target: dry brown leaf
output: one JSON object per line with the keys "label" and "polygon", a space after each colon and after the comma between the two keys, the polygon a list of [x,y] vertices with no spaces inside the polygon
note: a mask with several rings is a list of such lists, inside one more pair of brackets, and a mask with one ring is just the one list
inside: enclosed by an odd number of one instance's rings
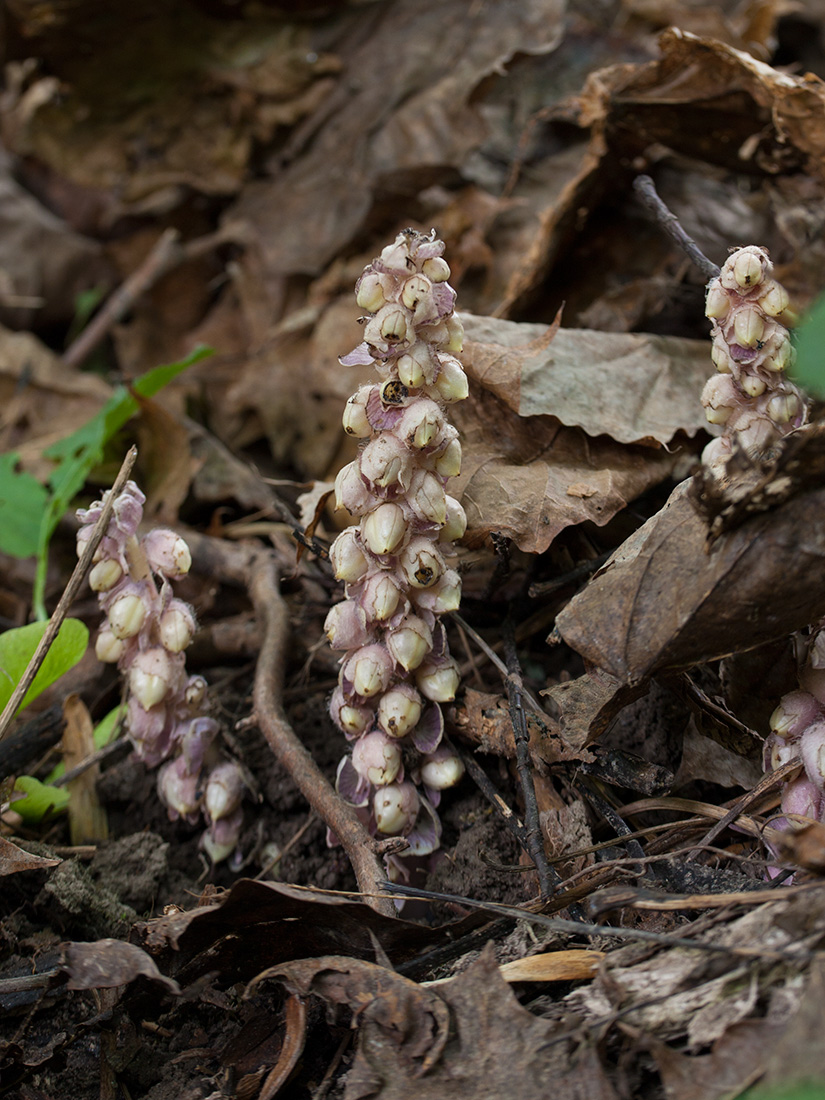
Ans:
{"label": "dry brown leaf", "polygon": [[136,945],[113,939],[104,939],[92,942],[69,942],[64,947],[64,968],[69,975],[68,988],[73,990],[111,988],[127,984],[141,976],[161,985],[170,993],[178,995],[180,990],[176,982],[160,973],[155,963],[146,952]]}
{"label": "dry brown leaf", "polygon": [[28,870],[39,870],[60,864],[62,860],[55,858],[46,858],[29,853],[4,837],[0,837],[0,877]]}
{"label": "dry brown leaf", "polygon": [[25,469],[44,480],[53,468],[53,464],[42,456],[43,449],[78,428],[97,412],[111,394],[111,388],[98,376],[67,369],[56,355],[34,336],[24,332],[13,332],[0,326],[0,450],[18,450]]}
{"label": "dry brown leaf", "polygon": [[626,541],[557,618],[557,629],[566,642],[589,662],[626,684],[638,684],[656,671],[683,669],[753,647],[799,629],[825,614],[825,594],[821,582],[825,544],[825,490],[807,493],[788,501],[776,511],[754,516],[736,530],[720,537],[709,550],[706,545],[707,527],[690,502],[688,482],[678,485],[663,509]]}
{"label": "dry brown leaf", "polygon": [[353,238],[371,207],[375,185],[389,186],[401,171],[414,171],[422,186],[439,179],[446,166],[459,166],[469,151],[481,144],[488,130],[483,114],[469,101],[472,91],[489,75],[498,71],[516,53],[535,54],[551,52],[561,41],[563,6],[558,0],[526,0],[515,8],[504,0],[490,0],[481,7],[469,7],[461,0],[423,0],[415,5],[380,5],[369,21],[362,16],[357,26],[351,26],[342,83],[347,92],[328,102],[325,123],[306,152],[268,179],[251,183],[229,215],[249,220],[262,244],[268,276],[296,273],[316,274]]}
{"label": "dry brown leaf", "polygon": [[772,1020],[748,1019],[731,1025],[715,1043],[710,1054],[692,1055],[681,1053],[649,1036],[643,1041],[656,1061],[669,1100],[722,1100],[737,1095],[761,1076],[769,1050],[783,1030],[783,1024]]}
{"label": "dry brown leaf", "polygon": [[[705,341],[643,334],[621,334],[562,328],[553,335],[552,327],[462,315],[468,342],[463,357],[469,376],[499,397],[522,417],[552,415],[565,425],[581,427],[591,436],[608,435],[622,443],[652,442],[669,443],[680,430],[691,436],[708,428],[699,399],[708,376],[709,347]],[[568,486],[567,493],[587,497],[597,491],[586,477]]]}

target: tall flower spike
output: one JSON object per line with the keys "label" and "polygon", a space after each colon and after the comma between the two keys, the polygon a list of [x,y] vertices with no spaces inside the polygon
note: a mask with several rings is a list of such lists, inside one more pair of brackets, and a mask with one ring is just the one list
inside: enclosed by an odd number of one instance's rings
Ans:
{"label": "tall flower spike", "polygon": [[702,456],[706,471],[716,478],[724,478],[729,457],[738,446],[752,459],[759,458],[782,436],[805,423],[808,407],[801,392],[782,374],[793,362],[794,353],[786,325],[795,321],[785,289],[772,278],[773,267],[766,250],[754,245],[733,251],[718,276],[708,284],[705,313],[713,324],[711,357],[718,373],[709,379],[701,396],[709,423],[724,426],[723,434],[709,444]]}
{"label": "tall flower spike", "polygon": [[[344,365],[373,364],[382,382],[360,387],[347,403],[342,420],[345,432],[363,441],[358,458],[340,473],[336,482],[336,506],[350,512],[359,523],[338,536],[329,553],[336,578],[345,582],[346,600],[330,611],[325,628],[335,649],[344,649],[338,686],[329,705],[334,722],[355,745],[339,770],[339,790],[371,809],[372,832],[407,836],[416,855],[428,854],[438,846],[440,829],[425,790],[435,798],[436,783],[417,793],[414,783],[422,782],[421,752],[434,752],[444,726],[438,703],[452,699],[458,688],[458,670],[445,645],[434,650],[439,615],[458,607],[461,583],[454,565],[454,541],[464,534],[467,519],[459,502],[445,493],[446,480],[460,471],[461,449],[457,431],[447,420],[444,407],[468,396],[468,379],[456,354],[462,350],[463,326],[453,312],[455,297],[441,240],[407,229],[366,268],[356,286],[356,303],[365,311],[363,344],[339,361]],[[440,768],[438,790],[459,781],[460,767]]]}

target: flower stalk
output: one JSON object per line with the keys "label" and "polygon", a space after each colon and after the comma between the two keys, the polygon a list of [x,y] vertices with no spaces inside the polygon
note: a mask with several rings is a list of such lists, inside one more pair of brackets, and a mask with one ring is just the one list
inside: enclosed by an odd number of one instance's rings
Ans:
{"label": "flower stalk", "polygon": [[[89,579],[105,615],[94,647],[99,660],[117,665],[128,686],[126,729],[137,757],[150,767],[161,766],[158,776],[158,792],[172,820],[183,818],[194,824],[203,817],[208,825],[200,844],[215,863],[235,853],[242,825],[243,776],[237,763],[224,758],[218,747],[219,724],[205,713],[206,684],[202,677],[187,675],[184,652],[197,629],[192,608],[174,596],[171,582],[186,575],[192,562],[187,542],[170,529],[153,529],[140,540],[137,533],[143,514],[144,495],[134,482],[129,481],[116,501],[109,526],[95,553]],[[107,500],[105,493],[103,499],[76,513],[81,525],[77,534],[78,554],[82,553]]]}
{"label": "flower stalk", "polygon": [[343,652],[339,682],[330,702],[331,718],[354,746],[338,767],[337,791],[361,811],[373,834],[406,837],[410,854],[425,855],[439,847],[440,825],[436,810],[442,790],[458,782],[464,769],[458,757],[443,741],[444,720],[440,704],[454,700],[459,684],[458,666],[450,656],[442,615],[458,607],[462,583],[452,564],[455,543],[467,529],[462,505],[446,493],[447,480],[460,471],[461,444],[444,408],[468,395],[467,377],[457,356],[463,345],[463,327],[454,312],[455,297],[441,240],[407,229],[368,266],[356,284],[356,301],[364,311],[364,342],[339,361],[344,365],[373,365],[381,381],[361,386],[349,399],[342,414],[344,431],[363,442],[357,458],[341,470],[335,482],[335,506],[357,522],[336,537],[329,554],[334,573],[345,585],[345,599],[331,609],[324,628],[332,647]]}

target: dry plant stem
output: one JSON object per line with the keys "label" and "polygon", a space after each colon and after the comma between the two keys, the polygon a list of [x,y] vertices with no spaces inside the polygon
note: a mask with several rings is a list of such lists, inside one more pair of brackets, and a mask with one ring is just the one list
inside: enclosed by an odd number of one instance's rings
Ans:
{"label": "dry plant stem", "polygon": [[498,813],[521,847],[527,850],[527,834],[524,825],[503,799],[481,767],[470,752],[460,752],[461,759],[465,766],[467,772],[484,796]]}
{"label": "dry plant stem", "polygon": [[254,689],[254,708],[257,721],[270,746],[309,803],[339,839],[352,865],[361,892],[371,896],[367,901],[376,911],[386,916],[396,916],[392,900],[381,895],[379,884],[386,874],[373,849],[373,841],[351,807],[340,798],[322,774],[291,728],[280,708],[279,701],[282,689],[288,629],[288,617],[279,589],[277,572],[271,556],[264,554],[254,563],[249,584],[250,595],[263,629],[263,641],[256,671]]}
{"label": "dry plant stem", "polygon": [[719,276],[720,268],[705,255],[683,229],[677,218],[658,195],[652,178],[646,174],[635,177],[633,186],[637,196],[653,221],[664,229],[674,242],[702,272],[707,280]]}
{"label": "dry plant stem", "polygon": [[224,244],[242,241],[242,235],[237,225],[229,224],[218,231],[181,245],[179,232],[171,227],[165,230],[142,263],[113,293],[69,347],[62,357],[63,365],[74,368],[81,365],[120,320],[132,309],[138,300],[168,272],[185,261],[193,259]]}
{"label": "dry plant stem", "polygon": [[126,455],[107,502],[61,597],[42,638],[0,718],[0,741],[5,737],[11,722],[55,639],[73,601],[91,566],[94,555],[102,538],[106,533],[116,501],[128,479],[137,457],[137,448],[133,446]]}
{"label": "dry plant stem", "polygon": [[530,764],[529,737],[523,703],[523,689],[521,672],[517,654],[512,620],[508,618],[504,624],[503,637],[508,668],[506,684],[516,751],[517,768],[521,785],[525,808],[525,823],[527,850],[534,863],[538,875],[541,898],[552,897],[551,876],[544,849],[535,790]]}

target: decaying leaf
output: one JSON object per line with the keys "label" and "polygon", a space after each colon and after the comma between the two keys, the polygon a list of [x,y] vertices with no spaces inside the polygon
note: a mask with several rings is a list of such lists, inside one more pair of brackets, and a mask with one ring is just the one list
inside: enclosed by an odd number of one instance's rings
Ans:
{"label": "decaying leaf", "polygon": [[67,943],[64,950],[64,967],[69,976],[68,989],[90,989],[113,988],[126,984],[141,976],[161,985],[170,993],[177,995],[181,992],[176,982],[160,973],[154,961],[138,946],[115,939],[105,939],[87,943]]}
{"label": "decaying leaf", "polygon": [[37,856],[22,849],[4,837],[0,837],[0,877],[24,871],[45,869],[62,863],[60,859]]}
{"label": "decaying leaf", "polygon": [[687,482],[677,486],[664,508],[627,540],[557,618],[558,633],[584,658],[626,684],[637,684],[656,671],[682,669],[756,646],[805,626],[825,614],[825,591],[821,583],[825,542],[825,489],[794,498],[775,511],[756,516],[706,547],[707,526],[689,501]]}
{"label": "decaying leaf", "polygon": [[[100,764],[94,764],[68,783],[70,796],[68,810],[72,843],[76,845],[94,843],[108,839],[108,822],[106,812],[97,795],[96,784],[100,774]],[[64,764],[67,771],[74,769],[95,751],[94,726],[87,707],[79,695],[72,693],[64,700],[63,713],[65,725],[61,743]]]}
{"label": "decaying leaf", "polygon": [[468,342],[463,356],[469,376],[497,396],[521,417],[552,415],[568,427],[581,427],[591,436],[607,435],[621,443],[669,443],[680,430],[691,437],[708,426],[698,398],[709,374],[707,342],[644,334],[620,334],[551,327],[466,315],[462,317]]}

